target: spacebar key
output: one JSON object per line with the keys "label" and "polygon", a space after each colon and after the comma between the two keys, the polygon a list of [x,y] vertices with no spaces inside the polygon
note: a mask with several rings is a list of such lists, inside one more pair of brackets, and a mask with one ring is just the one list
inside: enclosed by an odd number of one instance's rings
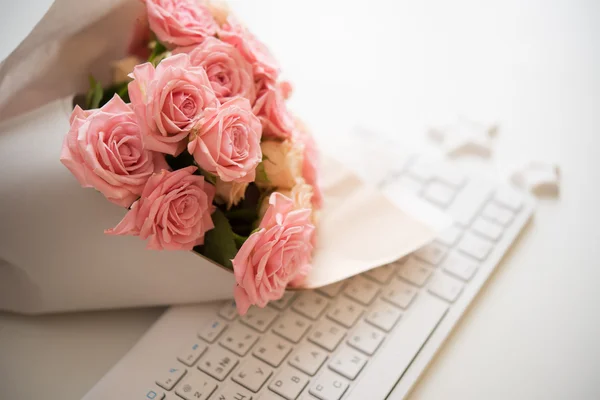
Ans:
{"label": "spacebar key", "polygon": [[426,293],[421,293],[410,308],[410,313],[404,316],[396,329],[388,336],[388,340],[371,362],[371,367],[364,371],[358,383],[348,394],[347,400],[384,399],[389,394],[426,341],[448,310],[446,303]]}

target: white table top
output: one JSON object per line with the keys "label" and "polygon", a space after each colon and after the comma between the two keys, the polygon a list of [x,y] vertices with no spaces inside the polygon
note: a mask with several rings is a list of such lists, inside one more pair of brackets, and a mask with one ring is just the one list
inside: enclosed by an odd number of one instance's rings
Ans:
{"label": "white table top", "polygon": [[[532,159],[555,161],[560,165],[563,179],[560,199],[541,200],[534,219],[466,314],[409,398],[413,399],[600,398],[600,385],[594,382],[600,371],[600,313],[596,310],[600,301],[600,248],[595,230],[600,219],[597,184],[600,180],[600,112],[600,52],[599,3],[585,0],[521,1],[428,1],[417,2],[379,1],[350,3],[346,1],[311,2],[234,1],[234,8],[261,38],[268,42],[297,88],[292,104],[328,145],[335,145],[357,122],[377,129],[412,147],[425,148],[424,127],[443,112],[462,113],[473,118],[496,119],[502,126],[488,167],[502,175],[517,162]],[[0,398],[15,399],[78,399],[129,349],[162,311],[157,308],[27,317],[0,313]]]}

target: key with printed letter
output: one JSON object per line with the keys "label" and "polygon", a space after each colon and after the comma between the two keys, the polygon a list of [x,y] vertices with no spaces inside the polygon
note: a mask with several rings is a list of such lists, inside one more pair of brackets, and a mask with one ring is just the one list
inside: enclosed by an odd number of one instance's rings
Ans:
{"label": "key with printed letter", "polygon": [[289,364],[312,376],[318,371],[327,358],[327,353],[320,348],[312,344],[305,342],[303,342],[295,351],[289,359]]}
{"label": "key with printed letter", "polygon": [[258,335],[253,331],[241,325],[237,325],[232,327],[221,339],[219,343],[224,347],[241,356],[245,355],[258,339]]}
{"label": "key with printed letter", "polygon": [[348,339],[348,344],[368,355],[373,355],[383,340],[385,336],[381,331],[361,321],[357,326]]}
{"label": "key with printed letter", "polygon": [[300,393],[308,383],[308,379],[304,374],[289,366],[284,366],[271,382],[269,385],[269,389],[289,400],[295,400]]}
{"label": "key with printed letter", "polygon": [[212,379],[198,371],[193,371],[187,375],[183,381],[178,386],[175,392],[177,395],[186,400],[207,400],[217,388],[217,384]]}
{"label": "key with printed letter", "polygon": [[218,380],[223,381],[226,377],[237,364],[239,359],[228,351],[218,346],[213,346],[207,350],[205,354],[202,356],[197,368]]}
{"label": "key with printed letter", "polygon": [[259,344],[254,348],[253,353],[254,356],[274,367],[279,366],[284,359],[292,351],[292,346],[285,340],[273,334],[266,334]]}
{"label": "key with printed letter", "polygon": [[310,394],[321,400],[339,400],[345,392],[349,386],[347,381],[332,371],[325,370],[313,384],[309,390]]}
{"label": "key with printed letter", "polygon": [[278,314],[274,309],[265,307],[266,308],[251,307],[245,315],[241,319],[242,323],[262,333],[264,333],[276,318],[277,318]]}
{"label": "key with printed letter", "polygon": [[308,340],[320,346],[329,351],[334,351],[337,346],[345,335],[345,331],[340,327],[334,323],[325,320],[319,323],[308,336]]}
{"label": "key with printed letter", "polygon": [[227,327],[227,324],[222,321],[222,320],[216,319],[209,322],[199,334],[199,337],[205,340],[210,343],[213,343],[219,336]]}
{"label": "key with printed letter", "polygon": [[164,373],[164,376],[160,379],[156,381],[158,385],[167,390],[171,390],[180,379],[186,374],[187,370],[178,366],[176,366],[167,369]]}
{"label": "key with printed letter", "polygon": [[340,297],[332,306],[329,310],[327,314],[328,317],[333,320],[348,328],[352,327],[358,319],[363,313],[363,308],[357,303],[352,300],[345,297]]}
{"label": "key with printed letter", "polygon": [[178,360],[188,366],[193,366],[198,359],[206,350],[208,346],[206,344],[199,341],[194,343],[191,345],[187,346],[181,350],[179,357],[178,355]]}
{"label": "key with printed letter", "polygon": [[293,312],[286,312],[275,324],[273,330],[275,333],[295,343],[297,343],[311,326],[309,320]]}
{"label": "key with printed letter", "polygon": [[345,377],[352,380],[356,378],[368,360],[363,354],[344,345],[344,348],[333,358],[329,364],[329,368],[335,371]]}
{"label": "key with printed letter", "polygon": [[347,296],[355,300],[364,305],[369,305],[378,293],[380,289],[379,285],[372,281],[362,276],[358,275],[351,279],[347,287],[345,288],[344,293]]}
{"label": "key with printed letter", "polygon": [[378,300],[375,304],[371,311],[367,314],[366,321],[375,326],[387,332],[389,332],[400,318],[402,316],[402,312],[396,307],[386,302]]}
{"label": "key with printed letter", "polygon": [[254,358],[248,358],[236,371],[232,376],[232,380],[238,383],[252,392],[258,392],[263,385],[272,374],[272,369],[265,363]]}
{"label": "key with printed letter", "polygon": [[209,399],[212,400],[252,400],[255,398],[253,394],[240,386],[232,382],[228,382],[223,389],[214,396]]}
{"label": "key with printed letter", "polygon": [[309,318],[314,320],[318,318],[328,304],[327,298],[319,294],[314,291],[308,291],[303,293],[297,298],[292,307],[296,311],[301,314]]}

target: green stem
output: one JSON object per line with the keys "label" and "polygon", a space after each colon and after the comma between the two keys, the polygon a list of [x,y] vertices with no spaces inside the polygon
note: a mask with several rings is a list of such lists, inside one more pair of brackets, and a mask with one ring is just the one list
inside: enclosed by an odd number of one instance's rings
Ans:
{"label": "green stem", "polygon": [[243,236],[240,235],[234,232],[233,233],[233,237],[237,247],[240,248],[244,243],[247,239],[247,237]]}

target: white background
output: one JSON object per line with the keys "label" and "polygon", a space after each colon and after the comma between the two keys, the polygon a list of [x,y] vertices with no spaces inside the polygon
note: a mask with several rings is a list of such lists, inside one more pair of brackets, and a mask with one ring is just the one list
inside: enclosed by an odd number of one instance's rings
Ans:
{"label": "white background", "polygon": [[[542,200],[531,223],[458,326],[409,398],[414,399],[565,399],[600,398],[600,345],[600,277],[599,204],[600,156],[600,1],[465,1],[292,1],[239,0],[231,3],[252,30],[271,47],[296,89],[290,105],[310,124],[324,146],[340,144],[356,124],[365,125],[395,140],[399,147],[426,149],[425,127],[445,114],[461,113],[476,118],[501,122],[493,158],[482,166],[501,175],[520,162],[535,158],[559,163],[563,179],[560,199]],[[161,312],[155,309],[85,313],[31,318],[0,313],[0,398],[14,400],[39,398],[78,399],[121,357]]]}

